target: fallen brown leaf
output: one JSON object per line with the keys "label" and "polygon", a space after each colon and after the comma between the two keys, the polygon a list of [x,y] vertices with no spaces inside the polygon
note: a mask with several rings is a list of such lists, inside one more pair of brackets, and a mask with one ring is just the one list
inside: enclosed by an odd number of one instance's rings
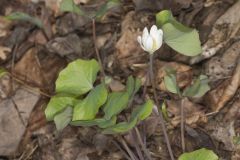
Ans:
{"label": "fallen brown leaf", "polygon": [[155,63],[155,67],[157,71],[156,72],[156,80],[159,88],[164,91],[168,91],[167,90],[164,84],[163,79],[166,74],[165,71],[167,68],[171,68],[175,70],[176,71],[176,75],[178,86],[181,88],[183,88],[190,84],[192,80],[192,69],[191,67],[180,63],[174,62],[168,62],[160,61],[156,61]]}
{"label": "fallen brown leaf", "polygon": [[[204,107],[198,104],[195,104],[190,101],[186,98],[182,100],[184,100],[184,104],[183,109],[184,107],[185,120],[186,124],[187,124],[191,126],[196,126],[197,123],[205,123],[207,122],[207,118],[204,113],[204,112],[200,109]],[[172,115],[174,116],[170,117],[171,124],[174,126],[176,126],[179,124],[180,124],[181,117],[180,116],[180,109],[181,101],[168,100],[167,103],[167,109],[171,116]]]}
{"label": "fallen brown leaf", "polygon": [[231,79],[230,77],[230,80],[227,80],[220,85],[215,89],[209,92],[206,96],[206,100],[207,104],[211,107],[213,111],[218,111],[222,109],[228,101],[230,101],[235,94],[240,85],[240,61],[238,61],[238,63],[233,75]]}

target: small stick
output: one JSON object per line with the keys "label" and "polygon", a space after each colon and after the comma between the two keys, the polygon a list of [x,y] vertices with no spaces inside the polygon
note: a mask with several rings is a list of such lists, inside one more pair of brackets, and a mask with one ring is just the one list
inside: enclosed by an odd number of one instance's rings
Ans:
{"label": "small stick", "polygon": [[[139,158],[141,159],[139,160],[144,160],[144,157],[142,153],[140,147],[139,149],[139,144],[137,143],[134,143],[134,147],[135,147]],[[136,139],[136,135],[135,135],[133,130],[132,130],[128,133],[130,133],[131,139],[132,139],[136,142],[137,138]]]}
{"label": "small stick", "polygon": [[112,140],[112,142],[123,154],[127,160],[131,160],[131,159],[119,145],[115,140]]}
{"label": "small stick", "polygon": [[95,19],[92,19],[92,26],[93,38],[94,46],[98,61],[100,65],[100,67],[101,73],[103,77],[103,81],[105,82],[105,79],[106,75],[104,70],[102,61],[97,47],[96,38],[96,30]]}
{"label": "small stick", "polygon": [[[153,90],[155,102],[158,108],[160,106],[158,100],[157,96],[155,83],[154,79],[153,68],[153,54],[151,54],[150,57],[149,67],[150,77],[151,82]],[[159,116],[161,125],[164,135],[166,141],[169,154],[171,158],[171,160],[174,160],[173,152],[172,151],[168,136],[166,129],[166,127],[164,123],[164,119],[162,113],[162,112],[160,109]]]}
{"label": "small stick", "polygon": [[144,144],[142,140],[142,138],[138,129],[139,128],[134,127],[136,128],[134,128],[137,136],[137,138],[145,154],[149,160],[152,160],[151,156],[149,152]]}
{"label": "small stick", "polygon": [[181,139],[182,149],[184,153],[185,151],[185,135],[184,137],[185,132],[185,128],[184,124],[185,125],[184,121],[185,121],[184,106],[184,99],[182,99],[181,102]]}
{"label": "small stick", "polygon": [[123,138],[120,136],[119,135],[120,141],[125,149],[126,149],[127,152],[131,158],[131,160],[138,160],[138,159],[130,149]]}

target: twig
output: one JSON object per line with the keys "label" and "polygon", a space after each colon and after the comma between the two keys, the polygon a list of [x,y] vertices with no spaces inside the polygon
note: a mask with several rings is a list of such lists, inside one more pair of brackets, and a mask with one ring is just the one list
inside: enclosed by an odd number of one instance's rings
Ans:
{"label": "twig", "polygon": [[134,127],[136,128],[134,128],[137,136],[137,138],[145,154],[149,160],[152,160],[151,156],[149,152],[144,144],[142,140],[142,138],[138,129],[139,128]]}
{"label": "twig", "polygon": [[115,140],[112,140],[112,142],[123,154],[127,160],[131,160],[131,159],[126,153],[119,145]]}
{"label": "twig", "polygon": [[38,93],[46,97],[51,98],[52,96],[46,93],[41,91],[42,90],[36,90],[36,88],[30,86],[24,83],[25,82],[21,80],[14,76],[10,73],[10,76],[13,77],[11,78],[24,86],[24,88],[33,93]]}
{"label": "twig", "polygon": [[131,158],[131,160],[138,160],[138,159],[130,149],[123,138],[120,136],[119,137],[120,141],[125,149],[126,149],[127,152]]}
{"label": "twig", "polygon": [[95,19],[92,19],[92,26],[93,38],[94,46],[97,57],[100,67],[101,73],[103,77],[103,82],[105,82],[105,79],[106,75],[104,70],[102,61],[97,47],[96,38],[96,30]]}
{"label": "twig", "polygon": [[185,101],[184,97],[181,101],[181,143],[183,152],[185,152],[185,135],[184,137],[185,132],[185,128],[184,123],[185,119],[184,108],[184,99]]}
{"label": "twig", "polygon": [[[138,144],[138,143],[133,143],[135,148],[136,148],[137,153],[140,160],[144,160],[144,157]],[[131,139],[135,140],[133,141],[136,142],[137,139],[135,134],[133,130],[132,130],[128,133],[130,133]]]}
{"label": "twig", "polygon": [[[153,54],[150,55],[149,69],[151,82],[153,90],[155,102],[158,108],[159,108],[160,105],[159,104],[157,96],[155,83],[153,71]],[[169,154],[171,158],[171,160],[174,160],[173,152],[172,151],[168,136],[166,129],[166,127],[164,123],[164,119],[162,113],[162,112],[160,109],[159,116],[161,125],[164,135],[166,141]]]}

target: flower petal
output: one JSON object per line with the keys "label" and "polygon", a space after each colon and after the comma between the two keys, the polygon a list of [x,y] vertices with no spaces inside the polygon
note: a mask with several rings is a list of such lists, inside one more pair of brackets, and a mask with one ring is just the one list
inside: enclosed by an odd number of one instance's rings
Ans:
{"label": "flower petal", "polygon": [[156,25],[153,25],[150,30],[150,35],[153,37],[158,34],[158,30]]}
{"label": "flower petal", "polygon": [[164,30],[160,29],[158,31],[159,34],[163,35],[163,31]]}
{"label": "flower petal", "polygon": [[153,53],[153,49],[152,51],[153,47],[153,40],[151,36],[150,35],[147,37],[146,44],[144,44],[144,46],[147,52],[148,51],[150,54]]}
{"label": "flower petal", "polygon": [[150,35],[152,36],[154,44],[154,50],[156,50],[160,48],[162,44],[162,39],[163,33],[161,29],[158,30],[156,25],[153,25],[150,31]]}
{"label": "flower petal", "polygon": [[140,36],[138,36],[137,39],[138,42],[142,48],[142,49],[146,51],[142,43],[142,37]]}
{"label": "flower petal", "polygon": [[145,27],[142,34],[142,42],[143,46],[145,46],[147,39],[147,38],[149,35],[148,29]]}

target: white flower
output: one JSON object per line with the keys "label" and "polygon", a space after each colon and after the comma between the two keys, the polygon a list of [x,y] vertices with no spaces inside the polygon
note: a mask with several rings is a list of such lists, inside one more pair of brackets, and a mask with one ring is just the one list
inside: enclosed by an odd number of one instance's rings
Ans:
{"label": "white flower", "polygon": [[153,25],[150,30],[150,35],[147,28],[146,27],[144,28],[142,36],[138,36],[137,40],[138,40],[139,43],[143,49],[144,50],[151,54],[152,54],[162,46],[163,35],[163,31],[161,29],[157,29],[157,26],[155,25]]}

